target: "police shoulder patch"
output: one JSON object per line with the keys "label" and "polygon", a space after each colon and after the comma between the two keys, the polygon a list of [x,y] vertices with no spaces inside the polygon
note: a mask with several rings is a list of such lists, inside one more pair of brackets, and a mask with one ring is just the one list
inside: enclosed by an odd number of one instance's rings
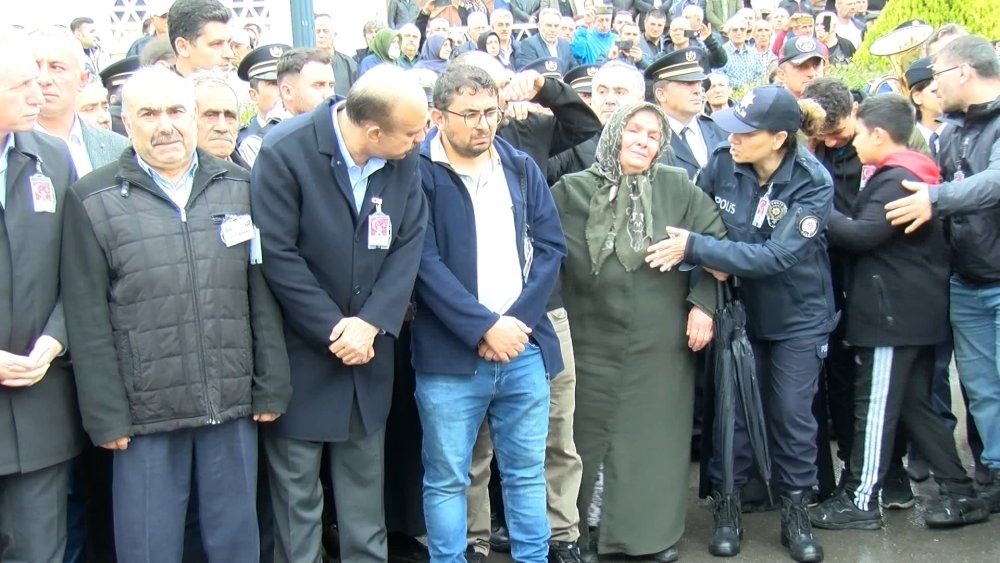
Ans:
{"label": "police shoulder patch", "polygon": [[819,230],[820,221],[818,217],[811,215],[807,215],[800,220],[798,226],[798,230],[803,237],[809,239],[815,236]]}

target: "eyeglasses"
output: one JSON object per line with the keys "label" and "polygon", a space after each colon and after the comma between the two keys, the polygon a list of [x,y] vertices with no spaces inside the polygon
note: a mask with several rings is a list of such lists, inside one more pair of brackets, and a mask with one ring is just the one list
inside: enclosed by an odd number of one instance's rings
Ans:
{"label": "eyeglasses", "polygon": [[744,27],[732,27],[728,29],[728,32],[741,32],[745,33],[748,29]]}
{"label": "eyeglasses", "polygon": [[499,106],[482,111],[471,111],[463,113],[456,112],[446,109],[441,111],[454,115],[462,117],[467,127],[474,127],[478,126],[484,117],[489,125],[497,124],[502,118],[504,114],[503,110]]}
{"label": "eyeglasses", "polygon": [[932,78],[936,80],[941,74],[957,69],[961,67],[961,65],[958,65],[945,69],[937,71],[932,71],[931,76],[932,74]]}

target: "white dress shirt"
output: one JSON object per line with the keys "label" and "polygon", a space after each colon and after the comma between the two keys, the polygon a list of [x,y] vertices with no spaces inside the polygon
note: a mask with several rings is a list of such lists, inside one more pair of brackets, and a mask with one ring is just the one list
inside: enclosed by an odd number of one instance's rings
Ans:
{"label": "white dress shirt", "polygon": [[[73,165],[75,169],[77,177],[81,178],[93,170],[92,164],[84,142],[80,121],[75,114],[73,118],[73,123],[68,137],[65,141],[69,149]],[[36,130],[52,135],[40,123],[36,121],[35,126]]]}
{"label": "white dress shirt", "polygon": [[[516,227],[514,219],[512,200],[499,155],[491,146],[489,163],[477,178],[456,171],[468,191],[473,205],[476,228],[476,235],[478,302],[493,312],[503,316],[519,296],[523,288],[522,272],[517,247]],[[431,143],[431,157],[433,161],[451,165],[447,158],[440,133]]]}
{"label": "white dress shirt", "polygon": [[680,136],[688,145],[695,159],[701,168],[707,164],[708,158],[708,149],[696,116],[689,123],[685,124],[668,115],[668,119],[672,132],[676,135]]}

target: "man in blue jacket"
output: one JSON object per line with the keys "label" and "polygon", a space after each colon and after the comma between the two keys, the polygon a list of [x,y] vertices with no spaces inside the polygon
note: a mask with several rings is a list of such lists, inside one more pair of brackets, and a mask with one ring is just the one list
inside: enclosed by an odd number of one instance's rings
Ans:
{"label": "man in blue jacket", "polygon": [[504,486],[513,557],[516,561],[539,562],[547,560],[549,531],[543,470],[548,418],[549,387],[546,375],[562,371],[559,343],[545,311],[565,249],[559,219],[541,170],[529,157],[495,136],[502,117],[496,83],[484,70],[466,65],[452,65],[437,79],[431,116],[436,128],[421,145],[421,176],[431,215],[417,280],[412,352],[417,377],[416,396],[424,432],[424,505],[431,561],[463,561],[466,544],[466,496],[473,445],[480,425],[487,416]]}

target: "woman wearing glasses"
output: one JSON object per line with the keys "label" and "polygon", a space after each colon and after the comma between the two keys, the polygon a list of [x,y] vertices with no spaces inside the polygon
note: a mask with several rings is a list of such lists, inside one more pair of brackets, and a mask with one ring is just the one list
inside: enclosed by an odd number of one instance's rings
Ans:
{"label": "woman wearing glasses", "polygon": [[[584,466],[578,505],[581,516],[587,514],[600,467],[604,467],[604,488],[598,552],[644,556],[660,562],[673,561],[679,556],[674,546],[684,530],[694,398],[694,352],[703,348],[712,337],[712,315],[715,305],[715,282],[708,274],[696,278],[683,271],[662,272],[647,265],[648,247],[664,235],[667,225],[680,224],[689,229],[720,238],[725,233],[716,205],[679,169],[656,164],[668,144],[670,131],[666,116],[656,105],[640,103],[625,106],[611,115],[598,142],[595,165],[585,171],[565,176],[552,187],[566,239],[568,255],[563,264],[562,292],[571,326],[577,373],[577,399],[574,438]],[[589,546],[589,532],[584,517],[579,545]]]}

